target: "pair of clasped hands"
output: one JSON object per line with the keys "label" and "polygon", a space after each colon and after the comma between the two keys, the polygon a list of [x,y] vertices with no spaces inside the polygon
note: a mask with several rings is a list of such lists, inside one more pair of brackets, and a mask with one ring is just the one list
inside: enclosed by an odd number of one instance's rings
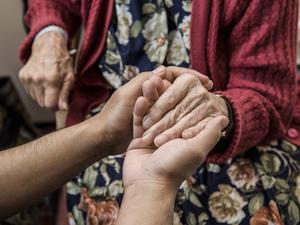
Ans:
{"label": "pair of clasped hands", "polygon": [[[116,91],[99,115],[104,117],[102,121],[112,130],[106,134],[107,146],[111,150],[110,154],[122,153],[122,146],[128,146],[128,134],[124,136],[124,132],[128,131],[127,127],[132,127],[132,121],[128,122],[124,115],[131,114],[133,109],[133,135],[127,151],[123,168],[123,179],[125,189],[132,185],[154,183],[176,188],[200,166],[212,148],[216,145],[228,123],[226,105],[211,92],[213,84],[207,77],[193,70],[176,67],[165,67],[161,66],[152,72],[144,72]],[[115,136],[119,137],[118,142],[114,141]]]}

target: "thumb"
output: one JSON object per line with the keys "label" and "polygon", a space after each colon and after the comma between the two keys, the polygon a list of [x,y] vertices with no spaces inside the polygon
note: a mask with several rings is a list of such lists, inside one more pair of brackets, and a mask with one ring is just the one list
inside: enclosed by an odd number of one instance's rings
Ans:
{"label": "thumb", "polygon": [[73,72],[70,72],[65,78],[60,92],[58,105],[60,110],[68,110],[68,103],[69,95],[71,88],[72,88],[75,81],[74,74]]}

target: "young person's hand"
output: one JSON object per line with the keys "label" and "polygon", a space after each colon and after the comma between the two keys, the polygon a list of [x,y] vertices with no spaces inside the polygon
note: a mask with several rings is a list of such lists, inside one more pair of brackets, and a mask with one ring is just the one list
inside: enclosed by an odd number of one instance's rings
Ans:
{"label": "young person's hand", "polygon": [[228,119],[224,116],[218,116],[209,120],[204,129],[199,132],[196,136],[190,139],[185,139],[179,138],[169,141],[158,148],[153,145],[153,137],[151,133],[142,136],[145,130],[143,128],[143,118],[154,103],[165,90],[158,88],[163,85],[163,81],[157,77],[153,77],[143,85],[143,96],[138,98],[135,105],[134,112],[133,127],[134,139],[130,144],[125,159],[123,170],[123,180],[125,189],[132,186],[144,184],[155,185],[170,187],[176,190],[184,179],[190,176],[203,162],[210,151],[219,140],[222,130],[228,125]]}
{"label": "young person's hand", "polygon": [[[212,83],[207,76],[205,76],[193,70],[179,67],[165,67],[161,66],[152,72],[143,72],[123,86],[121,87],[113,94],[100,113],[91,119],[92,122],[91,127],[97,131],[100,127],[102,131],[100,135],[104,135],[107,144],[108,154],[117,154],[124,153],[133,137],[132,122],[132,115],[135,103],[138,97],[143,95],[142,90],[143,83],[151,77],[160,77],[163,81],[162,83],[158,82],[156,87],[163,93],[166,89],[175,79],[183,74],[189,74],[199,80],[209,89],[212,88]],[[154,78],[153,83],[158,80]]]}

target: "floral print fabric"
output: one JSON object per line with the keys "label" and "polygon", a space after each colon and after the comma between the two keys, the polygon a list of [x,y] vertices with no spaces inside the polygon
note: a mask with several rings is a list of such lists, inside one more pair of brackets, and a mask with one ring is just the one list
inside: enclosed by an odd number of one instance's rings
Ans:
{"label": "floral print fabric", "polygon": [[115,12],[110,26],[106,43],[106,50],[99,63],[99,67],[105,79],[109,82],[112,87],[117,88],[141,72],[150,70],[162,64],[186,67],[190,67],[190,24],[192,0],[186,0],[180,1],[166,0],[115,0]]}
{"label": "floral print fabric", "polygon": [[[184,181],[178,192],[173,220],[175,225],[209,225],[213,224],[254,225],[267,225],[300,224],[300,148],[284,140],[277,140],[267,146],[254,148],[239,156],[221,165],[204,163],[198,169],[193,176]],[[99,61],[99,67],[103,75],[113,88],[118,88],[138,74],[143,71],[152,70],[160,64],[190,67],[190,24],[192,1],[188,0],[179,1],[171,0],[115,0],[115,15],[110,26],[106,44],[106,51]],[[67,184],[68,204],[70,224],[87,225],[114,225],[120,208],[124,189],[122,183],[122,168],[124,157],[120,156],[106,158],[86,169],[72,181]],[[89,116],[100,111],[95,109]]]}
{"label": "floral print fabric", "polygon": [[[269,146],[262,146],[251,149],[244,154],[232,159],[221,165],[206,163],[200,166],[193,176],[182,183],[177,195],[174,217],[174,225],[194,225],[198,224],[205,225],[215,224],[254,225],[277,225],[300,224],[300,169],[299,165],[300,157],[300,148],[284,140],[273,141]],[[123,193],[122,178],[123,155],[114,157],[109,157],[90,167],[79,176],[67,185],[68,193],[68,202],[71,224],[83,225],[114,224],[119,211]]]}

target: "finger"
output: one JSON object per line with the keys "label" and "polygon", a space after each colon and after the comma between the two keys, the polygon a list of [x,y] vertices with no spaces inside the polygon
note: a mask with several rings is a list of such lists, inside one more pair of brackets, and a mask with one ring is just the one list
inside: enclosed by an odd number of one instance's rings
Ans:
{"label": "finger", "polygon": [[155,149],[153,145],[153,141],[154,137],[152,134],[149,134],[135,139],[129,144],[128,149],[128,150],[135,149]]}
{"label": "finger", "polygon": [[183,74],[187,74],[185,73],[191,74],[197,77],[201,82],[206,89],[207,87],[207,90],[211,90],[213,86],[213,82],[209,79],[209,77],[200,73],[199,72],[192,69],[180,67],[172,66],[168,66],[170,67],[166,67],[165,70],[166,72],[159,75],[160,76],[165,79],[166,79],[172,83],[174,80]]}
{"label": "finger", "polygon": [[144,97],[142,96],[138,98],[135,104],[133,114],[133,137],[136,138],[140,137],[143,135],[144,131],[142,124],[143,119],[144,115],[148,112],[149,104],[148,100]]}
{"label": "finger", "polygon": [[152,105],[159,97],[158,90],[155,83],[154,83],[153,79],[150,80],[150,79],[144,82],[142,87],[143,95],[149,102]]}
{"label": "finger", "polygon": [[206,126],[209,121],[215,117],[208,117],[204,119],[194,126],[187,129],[182,132],[182,138],[186,139],[190,139],[196,136],[204,129],[205,129]]}
{"label": "finger", "polygon": [[198,106],[176,123],[174,121],[174,125],[168,129],[164,131],[159,135],[156,137],[154,141],[156,146],[158,147],[162,145],[166,142],[174,139],[182,137],[182,132],[187,129],[194,126],[205,118],[210,114],[208,104],[204,103]]}
{"label": "finger", "polygon": [[41,107],[44,107],[44,88],[42,84],[38,84],[34,90],[36,98],[36,100]]}
{"label": "finger", "polygon": [[[182,78],[178,78],[168,89],[155,103],[150,109],[148,114],[145,116],[144,120],[143,125],[145,129],[149,129],[152,125],[161,119],[164,114],[170,110],[178,103],[182,100],[187,93],[189,88],[187,84],[187,81]],[[178,81],[183,79],[182,83]]]}
{"label": "finger", "polygon": [[31,97],[31,98],[35,100],[35,94],[33,90],[32,79],[28,76],[23,76],[22,78],[20,77],[21,80],[26,91]]}
{"label": "finger", "polygon": [[33,83],[27,83],[28,88],[28,92],[29,94],[33,100],[36,100],[35,90],[34,92],[35,87]]}
{"label": "finger", "polygon": [[58,104],[60,110],[68,110],[68,104],[69,96],[71,89],[72,88],[75,81],[73,73],[69,73],[66,77],[65,79],[59,95],[59,99]]}
{"label": "finger", "polygon": [[162,65],[160,65],[160,66],[156,68],[156,69],[152,71],[154,74],[159,75],[164,74],[166,70],[166,67]]}
{"label": "finger", "polygon": [[155,86],[157,90],[158,96],[162,95],[165,91],[166,89],[164,81],[159,77],[158,76],[154,76],[149,79],[149,80],[154,83]]}
{"label": "finger", "polygon": [[141,75],[135,77],[128,82],[117,90],[114,94],[116,95],[118,94],[122,96],[127,96],[125,97],[134,107],[135,102],[138,97],[143,95],[142,90],[142,86],[144,82],[152,77],[157,76],[158,76],[165,73],[165,68],[164,66],[160,66],[161,69],[157,69],[153,71],[148,72],[144,72],[140,74]]}
{"label": "finger", "polygon": [[214,84],[213,86],[213,81],[209,80],[208,82],[203,84],[203,85],[206,89],[210,91],[211,89],[212,91]]}
{"label": "finger", "polygon": [[[163,90],[163,94],[172,84],[167,80],[163,80],[164,89]],[[161,92],[160,96],[162,94]]]}
{"label": "finger", "polygon": [[19,73],[19,79],[23,86],[26,92],[29,94],[28,79],[23,69],[21,69]]}
{"label": "finger", "polygon": [[45,85],[45,97],[44,99],[45,107],[50,108],[57,108],[58,104],[59,95],[60,85],[57,83],[50,83]]}
{"label": "finger", "polygon": [[172,111],[172,114],[170,116],[170,121],[172,124],[172,126],[184,116],[191,111],[196,107],[202,102],[207,101],[208,96],[207,91],[195,77],[191,75],[184,75],[186,76],[179,77],[167,90],[154,104],[149,110],[149,113],[145,117],[143,123],[144,128],[148,129],[156,123],[161,120],[165,113]]}
{"label": "finger", "polygon": [[191,139],[186,140],[187,142],[186,148],[191,151],[192,151],[200,156],[198,157],[203,157],[203,153],[206,156],[210,151],[218,142],[221,136],[222,132],[222,131],[228,124],[228,118],[224,116],[218,116],[208,121],[208,122],[205,127],[198,135]]}

